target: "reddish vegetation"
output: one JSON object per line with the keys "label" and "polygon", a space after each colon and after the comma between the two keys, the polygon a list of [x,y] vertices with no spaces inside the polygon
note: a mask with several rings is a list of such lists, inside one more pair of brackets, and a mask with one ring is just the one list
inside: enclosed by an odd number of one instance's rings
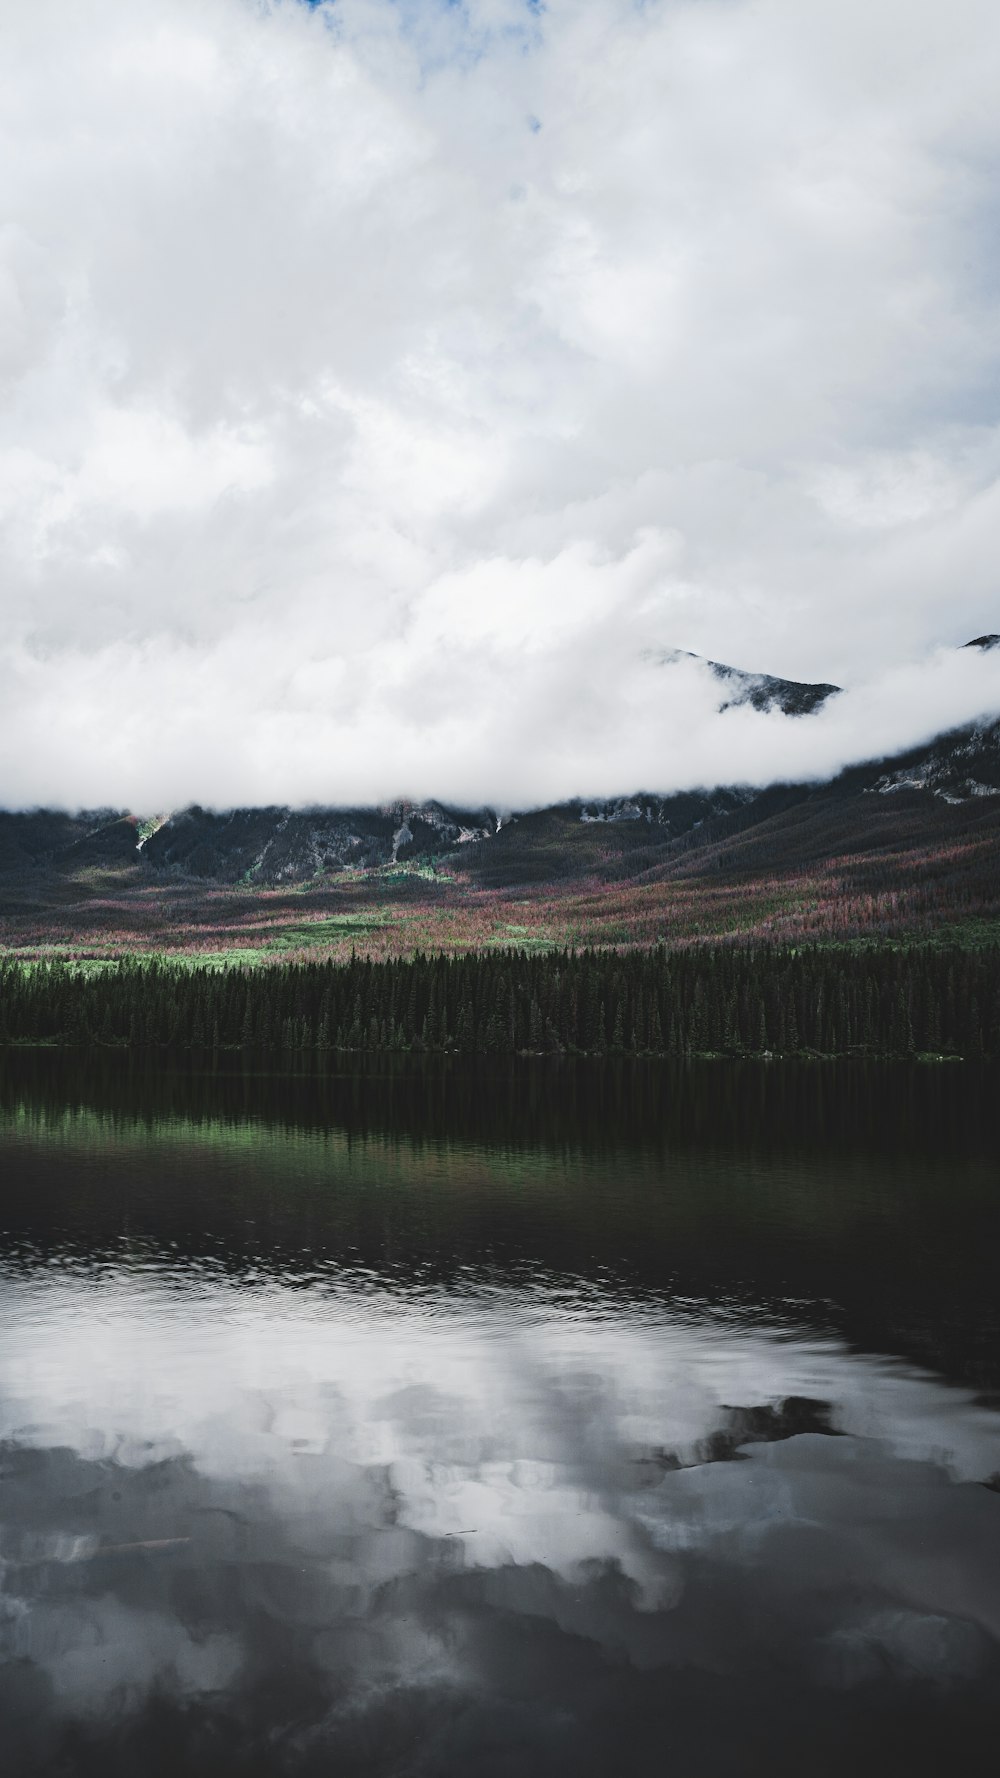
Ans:
{"label": "reddish vegetation", "polygon": [[859,829],[857,805],[808,805],[784,812],[744,834],[702,837],[698,844],[642,849],[638,837],[610,825],[598,833],[512,836],[503,850],[491,842],[443,862],[439,872],[327,876],[299,889],[236,889],[171,877],[147,878],[133,868],[93,868],[30,882],[7,876],[0,902],[0,945],[30,954],[55,949],[101,958],[126,951],[179,951],[202,956],[226,950],[266,958],[349,957],[353,948],[372,957],[395,957],[419,951],[466,951],[496,944],[691,944],[720,938],[777,942],[912,937],[962,929],[972,937],[993,937],[1000,912],[1000,797],[957,809],[918,798],[867,799],[865,830]]}

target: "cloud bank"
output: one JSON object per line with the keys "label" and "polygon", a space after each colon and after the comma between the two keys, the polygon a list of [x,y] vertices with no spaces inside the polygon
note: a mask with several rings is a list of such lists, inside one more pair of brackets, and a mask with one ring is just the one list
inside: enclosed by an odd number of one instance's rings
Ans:
{"label": "cloud bank", "polygon": [[[1000,311],[996,240],[1000,15],[989,0],[881,0],[646,0],[467,1],[301,0],[40,0],[7,10],[0,82],[0,153],[9,176],[0,233],[0,803],[346,802],[405,795],[508,802],[820,773],[1000,706],[1000,657],[953,647],[1000,624],[995,562],[1000,524]],[[717,688],[695,663],[654,669],[645,653],[671,646],[794,678],[835,679],[851,689],[808,721],[717,707]]]}

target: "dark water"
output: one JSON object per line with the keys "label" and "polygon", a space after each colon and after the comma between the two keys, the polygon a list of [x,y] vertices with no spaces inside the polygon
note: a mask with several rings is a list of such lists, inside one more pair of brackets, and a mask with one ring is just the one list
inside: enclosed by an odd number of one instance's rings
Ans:
{"label": "dark water", "polygon": [[369,1072],[283,1075],[238,1065],[176,1072],[157,1060],[0,1053],[0,1764],[13,1775],[436,1775],[740,1774],[992,1770],[1000,1743],[1000,1176],[996,1079],[962,1069],[383,1064]]}

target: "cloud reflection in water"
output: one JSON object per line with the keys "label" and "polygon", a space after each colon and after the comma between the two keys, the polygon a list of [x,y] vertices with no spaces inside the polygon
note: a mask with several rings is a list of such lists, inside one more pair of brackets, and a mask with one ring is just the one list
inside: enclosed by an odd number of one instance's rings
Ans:
{"label": "cloud reflection in water", "polygon": [[2,1720],[20,1772],[62,1773],[604,1773],[666,1760],[682,1773],[829,1768],[904,1759],[912,1772],[997,1721],[1000,1635],[1000,1494],[982,1485],[1000,1470],[1000,1425],[972,1396],[894,1362],[856,1356],[837,1341],[737,1323],[692,1303],[684,1313],[563,1288],[558,1301],[536,1288],[381,1294],[368,1279],[254,1282],[167,1262],[144,1271],[41,1268],[8,1275],[0,1359],[3,1465]]}

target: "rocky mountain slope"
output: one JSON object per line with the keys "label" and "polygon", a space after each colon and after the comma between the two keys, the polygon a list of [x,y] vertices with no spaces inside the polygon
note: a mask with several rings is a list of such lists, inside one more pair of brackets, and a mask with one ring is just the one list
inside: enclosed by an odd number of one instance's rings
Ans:
{"label": "rocky mountain slope", "polygon": [[449,852],[471,841],[489,838],[496,830],[499,818],[492,810],[456,811],[434,802],[418,806],[399,803],[382,808],[326,809],[295,811],[285,808],[248,809],[217,813],[193,807],[174,815],[157,827],[142,847],[143,862],[148,869],[168,870],[228,882],[283,882],[308,880],[326,871],[367,868],[410,861]]}
{"label": "rocky mountain slope", "polygon": [[[720,689],[719,710],[748,705],[760,711],[777,710],[788,716],[804,716],[816,712],[831,698],[837,695],[843,688],[831,683],[798,682],[763,673],[754,673],[712,660],[705,660],[704,664],[719,683]],[[699,656],[683,650],[663,650],[647,657],[666,666],[682,660],[701,660]]]}

